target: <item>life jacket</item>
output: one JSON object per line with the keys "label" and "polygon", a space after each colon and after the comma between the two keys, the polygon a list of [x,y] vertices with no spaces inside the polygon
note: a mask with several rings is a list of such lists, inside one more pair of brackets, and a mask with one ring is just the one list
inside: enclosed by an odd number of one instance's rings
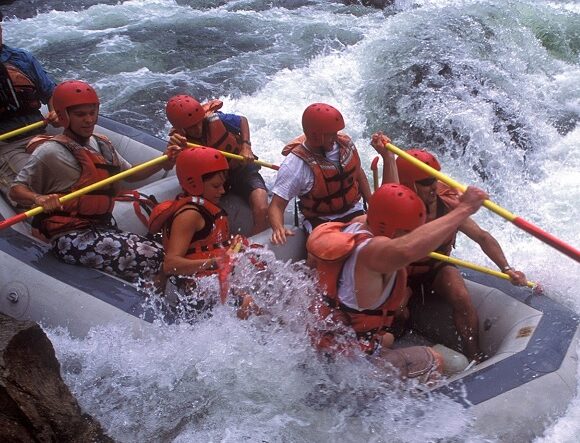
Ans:
{"label": "life jacket", "polygon": [[[202,105],[205,113],[203,124],[203,138],[199,140],[200,144],[204,145],[235,154],[239,154],[242,146],[242,136],[238,133],[230,131],[222,121],[217,112],[224,104],[219,100],[212,100]],[[231,158],[227,161],[231,164]]]}
{"label": "life jacket", "polygon": [[41,104],[35,83],[22,71],[15,66],[9,63],[0,63],[0,117],[2,119],[39,110],[41,108]]}
{"label": "life jacket", "polygon": [[[154,234],[161,231],[163,235],[163,246],[167,249],[171,233],[171,226],[175,217],[190,206],[192,210],[197,210],[203,218],[205,223],[204,229],[195,233],[184,258],[193,259],[208,259],[217,257],[223,254],[227,248],[231,245],[231,241],[227,214],[222,208],[201,197],[193,196],[179,196],[176,200],[164,201],[154,208],[149,219],[149,233]],[[204,271],[195,275],[216,273]]]}
{"label": "life jacket", "polygon": [[[436,219],[442,217],[448,213],[458,205],[460,195],[458,191],[441,182],[437,182],[437,190],[436,188],[437,198]],[[445,263],[428,257],[422,259],[409,265],[407,269],[409,277],[415,277],[426,274],[437,267]],[[434,252],[449,256],[455,246],[457,231],[454,231]]]}
{"label": "life jacket", "polygon": [[131,202],[134,210],[137,217],[145,227],[148,227],[150,217],[153,210],[159,203],[154,195],[147,195],[135,190],[127,190],[118,193],[114,199],[117,202]]}
{"label": "life jacket", "polygon": [[[32,225],[37,228],[47,239],[67,231],[85,229],[92,226],[105,225],[110,227],[116,189],[114,183],[63,203],[63,210],[50,213],[42,213],[34,217]],[[78,180],[70,189],[62,191],[65,195],[107,178],[119,172],[120,164],[117,154],[111,143],[105,136],[94,134],[102,153],[108,152],[107,157],[111,159],[110,163],[100,154],[79,144],[65,135],[40,136],[31,140],[26,152],[31,152],[47,140],[58,142],[74,156],[82,169]]]}
{"label": "life jacket", "polygon": [[[397,270],[396,280],[390,295],[384,303],[376,309],[356,310],[344,305],[338,298],[338,288],[345,262],[362,242],[373,237],[369,232],[343,232],[350,223],[332,222],[327,222],[315,228],[308,238],[306,246],[309,256],[309,260],[314,263],[317,272],[319,283],[324,293],[314,304],[312,309],[323,322],[341,322],[350,326],[355,331],[364,351],[369,352],[374,351],[377,341],[385,332],[389,332],[396,312],[403,307],[407,297],[406,269]],[[327,331],[323,331],[323,338],[316,344],[320,347],[327,347],[332,340]]]}
{"label": "life jacket", "polygon": [[338,134],[338,141],[340,153],[338,165],[330,161],[323,156],[313,152],[304,145],[305,136],[301,135],[284,147],[282,154],[287,155],[291,153],[303,160],[310,168],[314,175],[313,187],[307,194],[300,196],[299,208],[307,219],[346,212],[358,202],[361,196],[357,176],[360,170],[360,159],[352,140],[346,134]]}

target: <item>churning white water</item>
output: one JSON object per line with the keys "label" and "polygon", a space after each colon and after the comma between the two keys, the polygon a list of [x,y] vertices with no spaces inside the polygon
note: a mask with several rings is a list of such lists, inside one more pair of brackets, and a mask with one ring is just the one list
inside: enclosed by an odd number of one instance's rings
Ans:
{"label": "churning white water", "polygon": [[[486,188],[494,202],[578,247],[580,208],[580,98],[580,8],[575,1],[401,0],[383,10],[323,1],[259,0],[218,1],[182,0],[87,2],[36,2],[30,11],[12,10],[16,17],[3,24],[5,44],[31,50],[57,79],[80,78],[94,84],[102,98],[101,113],[164,137],[168,128],[164,115],[165,101],[175,93],[189,93],[203,99],[222,98],[225,110],[246,114],[251,124],[253,149],[265,161],[280,163],[282,145],[300,132],[300,117],[305,105],[319,100],[337,106],[346,118],[346,131],[354,138],[367,170],[375,154],[368,142],[372,131],[384,130],[398,147],[426,146],[438,154],[445,172],[458,181]],[[470,413],[443,396],[425,397],[387,382],[368,363],[340,361],[331,365],[318,359],[310,347],[305,330],[307,301],[314,288],[306,270],[299,265],[276,263],[269,259],[272,271],[267,277],[248,268],[235,274],[232,284],[251,288],[269,309],[268,315],[239,322],[231,308],[219,306],[212,317],[194,324],[155,325],[152,333],[137,337],[123,327],[96,329],[83,339],[70,338],[65,331],[48,331],[63,365],[63,376],[86,411],[95,416],[118,441],[228,441],[484,441],[470,428]],[[498,239],[512,264],[545,287],[547,295],[580,313],[578,264],[484,209],[474,218]],[[536,437],[540,442],[574,442],[580,433],[580,398],[575,398],[564,415]],[[471,242],[462,238],[454,255],[493,268],[493,264]],[[268,184],[273,184],[273,171],[263,170]]]}

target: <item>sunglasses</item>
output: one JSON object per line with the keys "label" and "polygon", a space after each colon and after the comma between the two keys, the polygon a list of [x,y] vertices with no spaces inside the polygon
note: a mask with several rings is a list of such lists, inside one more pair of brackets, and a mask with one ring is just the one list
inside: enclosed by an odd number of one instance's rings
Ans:
{"label": "sunglasses", "polygon": [[433,177],[429,178],[427,178],[422,180],[418,180],[415,182],[422,186],[429,186],[433,185],[436,181],[437,179]]}

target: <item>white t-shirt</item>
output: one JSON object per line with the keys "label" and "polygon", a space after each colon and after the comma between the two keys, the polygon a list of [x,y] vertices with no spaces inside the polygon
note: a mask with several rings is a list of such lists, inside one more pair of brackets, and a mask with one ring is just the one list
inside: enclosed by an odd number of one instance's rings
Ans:
{"label": "white t-shirt", "polygon": [[[272,191],[276,195],[287,201],[306,194],[311,190],[314,184],[314,174],[307,163],[293,153],[289,153],[280,166]],[[354,206],[345,212],[331,215],[319,216],[325,220],[332,220],[344,217],[354,212],[363,210],[363,205],[360,199]],[[326,153],[326,158],[330,161],[338,165],[340,160],[340,147],[336,142],[331,151]],[[309,233],[312,229],[311,224],[306,220],[302,223]]]}
{"label": "white t-shirt", "polygon": [[[18,174],[13,185],[21,184],[26,186],[35,192],[42,194],[46,194],[67,192],[76,183],[80,177],[81,171],[81,166],[72,154],[63,146],[59,143],[54,141],[47,141],[34,150],[26,164]],[[112,162],[111,158],[102,152],[95,137],[91,137],[88,148],[102,155],[107,162]],[[121,171],[131,168],[131,164],[117,153],[119,159]]]}
{"label": "white t-shirt", "polygon": [[[397,273],[393,273],[389,281],[383,290],[379,301],[373,306],[369,308],[360,308],[356,297],[355,270],[358,255],[360,251],[373,238],[369,238],[358,245],[355,250],[345,262],[340,277],[337,296],[340,302],[352,309],[360,311],[366,309],[378,309],[390,296],[395,283]],[[349,233],[366,232],[371,232],[361,229],[362,223],[354,223],[346,227],[344,231]]]}

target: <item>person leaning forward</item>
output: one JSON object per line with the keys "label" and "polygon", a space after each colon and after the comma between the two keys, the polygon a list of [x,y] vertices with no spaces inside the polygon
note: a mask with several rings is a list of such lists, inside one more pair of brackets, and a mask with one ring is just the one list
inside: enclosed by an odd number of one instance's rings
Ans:
{"label": "person leaning forward", "polygon": [[[478,317],[463,278],[455,265],[425,257],[408,267],[409,277],[409,284],[415,294],[433,294],[442,298],[451,305],[453,318],[463,351],[469,359],[479,362],[485,358],[479,346]],[[416,192],[426,205],[428,222],[439,218],[448,213],[458,204],[460,193],[450,188],[402,157],[398,157],[396,161],[400,182]],[[467,218],[446,238],[439,245],[435,251],[444,255],[450,255],[454,246],[457,232],[461,231],[480,246],[482,250],[498,267],[501,271],[509,275],[511,283],[515,285],[527,285],[526,275],[510,266],[499,243],[490,233],[484,230],[471,218]],[[424,149],[412,149],[406,152],[438,171],[442,168],[435,156]]]}
{"label": "person leaning forward", "polygon": [[289,201],[296,197],[300,197],[299,208],[305,219],[303,225],[307,233],[319,224],[331,220],[348,221],[365,213],[361,196],[368,202],[371,193],[368,180],[362,168],[357,149],[349,136],[340,132],[345,126],[343,117],[339,111],[330,105],[322,103],[314,103],[307,107],[302,116],[303,134],[292,141],[281,152],[286,156],[278,172],[273,190],[273,195],[268,211],[273,233],[271,239],[273,244],[285,244],[287,235],[293,235],[292,231],[284,227],[284,213]]}
{"label": "person leaning forward", "polygon": [[[353,329],[359,339],[358,345],[366,352],[375,356],[374,361],[380,365],[387,363],[397,368],[403,378],[419,377],[426,382],[437,372],[441,372],[442,357],[432,349],[424,347],[390,348],[394,341],[393,324],[396,316],[404,310],[410,295],[407,285],[407,266],[435,249],[467,219],[480,208],[487,195],[484,191],[469,187],[455,208],[446,215],[425,225],[426,212],[425,205],[413,191],[400,184],[384,184],[371,196],[366,221],[339,224],[339,233],[351,234],[352,245],[347,256],[339,260],[329,260],[328,249],[340,247],[339,236],[331,229],[335,223],[324,223],[314,230],[307,242],[309,260],[317,270],[321,284],[325,292],[317,303],[316,308],[324,326],[333,319]],[[318,345],[325,351],[334,350],[334,341],[327,338],[318,340]]]}
{"label": "person leaning forward", "polygon": [[229,169],[228,180],[226,184],[226,190],[240,196],[249,203],[253,217],[253,223],[252,234],[256,234],[268,228],[269,224],[267,218],[268,199],[266,185],[259,171],[261,167],[252,160],[258,159],[254,154],[251,147],[249,123],[246,117],[233,114],[228,114],[218,111],[222,106],[222,102],[218,100],[213,100],[202,105],[193,97],[186,95],[178,95],[170,98],[166,106],[166,115],[173,127],[170,131],[170,137],[169,144],[185,148],[188,142],[221,150],[244,157],[247,161],[228,159]]}
{"label": "person leaning forward", "polygon": [[[139,278],[151,279],[158,274],[163,258],[162,246],[136,234],[120,231],[113,223],[112,214],[117,188],[117,183],[109,185],[65,203],[60,203],[59,197],[102,180],[132,166],[120,155],[106,137],[93,133],[98,119],[99,99],[94,89],[88,83],[72,80],[60,83],[54,90],[53,101],[55,111],[64,130],[63,134],[45,138],[33,151],[28,161],[17,176],[10,190],[10,197],[23,206],[43,206],[44,212],[34,217],[32,224],[51,244],[53,253],[64,263],[82,265],[102,270],[131,282],[137,282]],[[172,160],[168,160],[162,165],[155,165],[128,176],[127,181],[140,181],[163,168],[172,168]],[[172,148],[164,152],[170,159],[175,156],[176,150]]]}
{"label": "person leaning forward", "polygon": [[[47,104],[49,109],[46,120],[53,126],[58,126],[58,119],[56,113],[52,110],[51,97],[56,84],[43,68],[36,58],[25,50],[9,47],[3,43],[2,28],[0,23],[0,134],[4,134],[43,120],[40,110],[42,103]],[[6,197],[17,174],[28,160],[29,156],[24,149],[32,137],[44,132],[44,128],[32,131],[0,141],[0,190]],[[0,22],[4,19],[0,11]]]}

